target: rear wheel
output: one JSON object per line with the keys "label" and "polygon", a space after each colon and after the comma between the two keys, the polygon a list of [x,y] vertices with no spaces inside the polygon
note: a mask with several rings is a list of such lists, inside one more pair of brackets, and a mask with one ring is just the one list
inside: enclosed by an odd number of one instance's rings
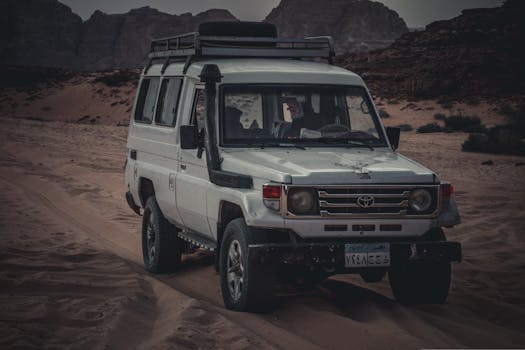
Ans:
{"label": "rear wheel", "polygon": [[248,247],[251,241],[251,234],[243,219],[239,218],[231,221],[227,226],[224,233],[220,251],[219,270],[220,270],[221,288],[223,298],[226,308],[238,311],[260,311],[267,307],[271,301],[272,296],[273,274],[272,268],[250,262]]}
{"label": "rear wheel", "polygon": [[180,263],[182,251],[185,243],[177,236],[177,229],[166,220],[159,207],[154,196],[150,196],[146,202],[144,209],[142,228],[142,245],[144,266],[149,271],[153,273],[170,272],[175,270]]}

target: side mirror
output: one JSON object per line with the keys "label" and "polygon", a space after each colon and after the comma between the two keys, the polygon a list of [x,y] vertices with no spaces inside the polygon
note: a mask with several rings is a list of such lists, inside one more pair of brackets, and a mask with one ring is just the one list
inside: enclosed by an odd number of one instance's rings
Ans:
{"label": "side mirror", "polygon": [[184,149],[194,149],[198,148],[198,137],[197,126],[193,125],[184,125],[180,127],[180,134],[181,148]]}
{"label": "side mirror", "polygon": [[400,135],[401,129],[397,127],[387,127],[386,129],[386,133],[389,141],[394,151],[399,147]]}

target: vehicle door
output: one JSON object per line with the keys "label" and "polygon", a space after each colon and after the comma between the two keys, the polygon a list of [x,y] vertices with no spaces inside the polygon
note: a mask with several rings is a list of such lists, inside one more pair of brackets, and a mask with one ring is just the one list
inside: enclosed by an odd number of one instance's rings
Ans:
{"label": "vehicle door", "polygon": [[[211,238],[211,230],[207,221],[206,199],[207,191],[212,185],[209,179],[205,153],[203,151],[199,158],[199,150],[180,149],[179,170],[177,178],[176,192],[178,208],[180,215],[185,226],[192,231]],[[204,133],[205,104],[204,87],[196,84],[193,90],[192,102],[186,116],[187,125],[197,125],[200,138]]]}
{"label": "vehicle door", "polygon": [[179,168],[179,161],[178,157],[179,149],[179,145],[176,139],[176,127],[179,113],[178,109],[183,85],[183,77],[179,76],[164,76],[160,83],[159,94],[156,106],[155,120],[154,121],[156,137],[154,138],[155,144],[155,150],[151,156],[151,161],[153,166],[153,170],[156,174],[160,184],[158,189],[155,194],[158,203],[163,213],[170,222],[180,225],[181,219],[178,212],[175,193],[176,179]]}
{"label": "vehicle door", "polygon": [[175,192],[176,174],[178,170],[178,145],[176,141],[176,131],[175,126],[177,119],[177,107],[183,80],[182,77],[176,77],[146,76],[142,81],[132,122],[133,126],[128,144],[135,160],[132,165],[133,176],[137,182],[137,191],[139,192],[143,181],[150,180],[153,184],[156,199],[164,215],[173,223],[181,222],[177,210]]}

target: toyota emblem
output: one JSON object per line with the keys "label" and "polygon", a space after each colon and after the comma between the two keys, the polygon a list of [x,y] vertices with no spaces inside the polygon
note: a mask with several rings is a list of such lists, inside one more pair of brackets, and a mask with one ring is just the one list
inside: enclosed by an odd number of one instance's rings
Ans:
{"label": "toyota emblem", "polygon": [[375,202],[375,198],[373,196],[367,195],[362,195],[357,198],[357,203],[359,207],[366,208],[373,206]]}

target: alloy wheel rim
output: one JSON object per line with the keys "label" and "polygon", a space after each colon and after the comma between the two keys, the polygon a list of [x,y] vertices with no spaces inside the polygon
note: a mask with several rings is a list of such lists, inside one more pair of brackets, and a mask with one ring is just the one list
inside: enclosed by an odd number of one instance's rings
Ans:
{"label": "alloy wheel rim", "polygon": [[230,294],[234,301],[238,301],[242,295],[242,291],[244,280],[244,268],[242,260],[242,249],[240,244],[238,240],[233,240],[230,244],[228,251],[227,264],[227,277],[228,287]]}
{"label": "alloy wheel rim", "polygon": [[155,243],[156,239],[155,230],[152,223],[153,219],[153,215],[151,212],[149,219],[148,218],[147,233],[146,231],[147,241],[148,257],[150,261],[150,263],[154,259],[156,252],[155,247]]}

